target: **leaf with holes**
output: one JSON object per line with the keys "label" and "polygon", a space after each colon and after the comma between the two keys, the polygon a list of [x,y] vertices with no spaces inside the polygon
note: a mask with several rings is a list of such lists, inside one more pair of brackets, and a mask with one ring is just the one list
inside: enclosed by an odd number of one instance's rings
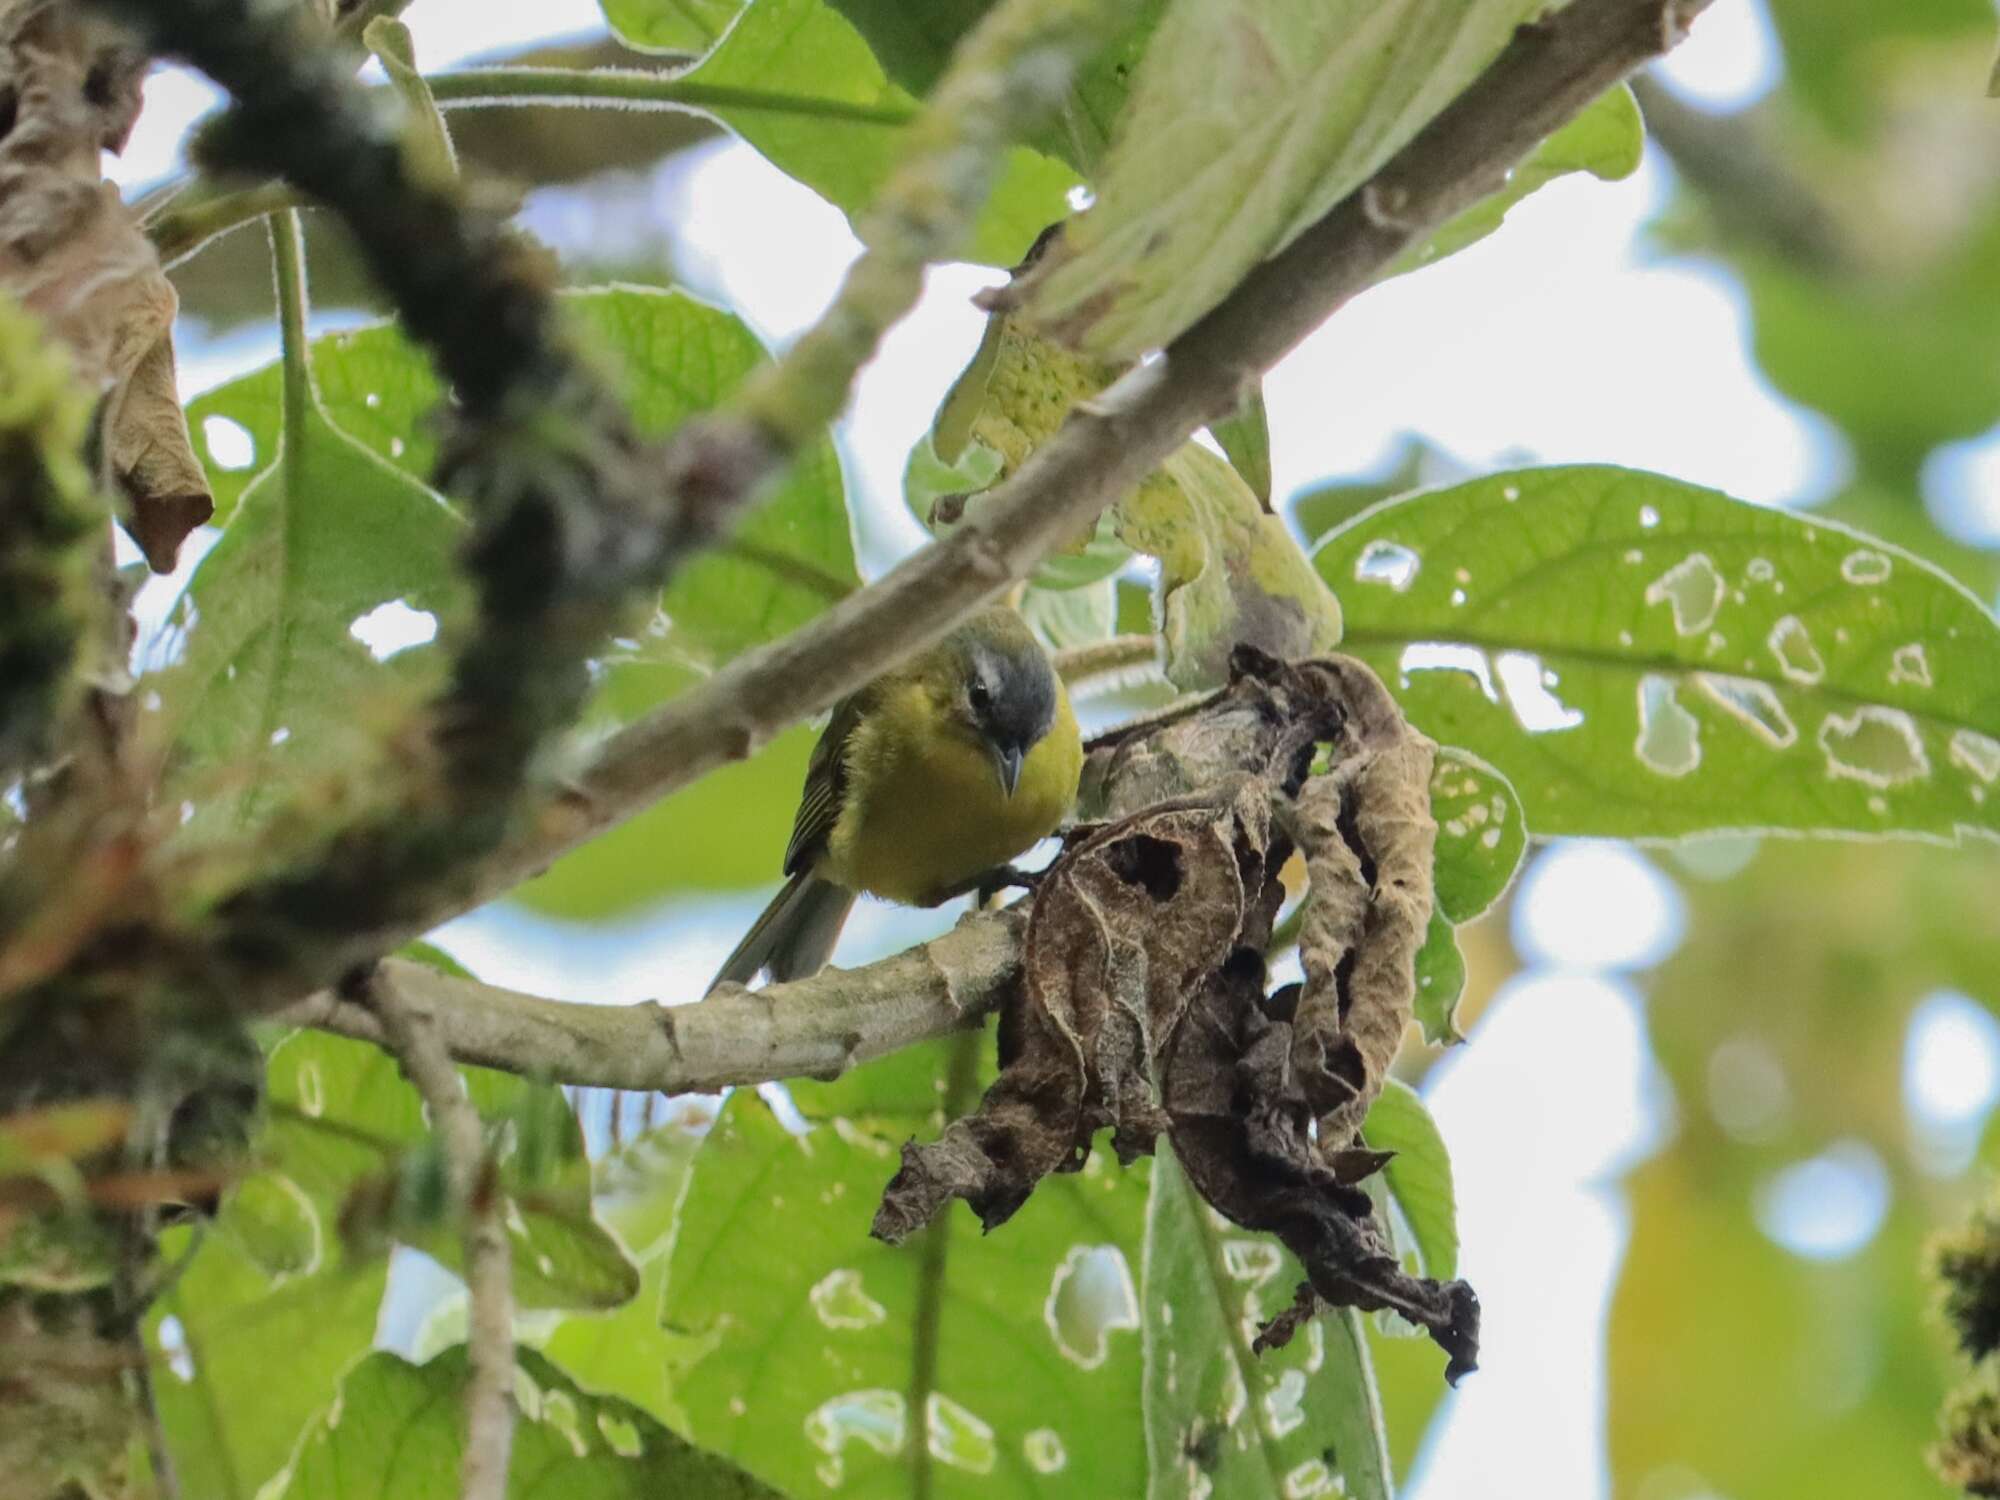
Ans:
{"label": "leaf with holes", "polygon": [[[915,114],[916,100],[889,80],[856,28],[823,0],[753,0],[709,55],[682,77],[688,86],[713,93],[707,109],[779,168],[814,189],[854,218],[868,208],[904,148],[904,130]],[[1008,152],[998,180],[962,254],[967,259],[1004,267],[1018,261],[1041,231],[1067,213],[1067,193],[1078,181],[1066,166],[1032,150],[1018,146]]]}
{"label": "leaf with holes", "polygon": [[[712,663],[790,632],[858,585],[842,480],[830,440],[813,444],[751,512],[730,546],[709,550],[679,571],[661,599],[670,635],[646,643],[660,653]],[[658,436],[729,397],[766,355],[742,320],[678,291],[616,285],[566,294],[561,306],[583,333],[609,357],[618,389],[642,432]],[[335,423],[361,445],[409,476],[426,477],[436,464],[435,416],[443,392],[427,359],[390,324],[322,337],[311,346],[319,397]],[[279,427],[279,368],[273,364],[197,398],[189,407],[190,425],[216,491],[218,515],[226,515],[240,492],[240,475],[221,465],[276,451]],[[343,506],[320,506],[330,523],[355,524]]]}
{"label": "leaf with holes", "polygon": [[1504,776],[1467,751],[1445,746],[1435,759],[1431,787],[1431,809],[1438,828],[1433,891],[1438,911],[1453,924],[1468,922],[1492,907],[1509,886],[1524,856],[1528,834],[1517,793]]}
{"label": "leaf with holes", "polygon": [[1051,1180],[1001,1233],[986,1236],[963,1210],[899,1249],[869,1238],[869,1221],[903,1138],[936,1131],[938,1107],[959,1113],[972,1102],[977,1057],[991,1040],[975,1033],[887,1058],[824,1089],[802,1085],[795,1097],[815,1127],[793,1135],[754,1094],[736,1093],[697,1158],[675,1241],[665,1304],[669,1327],[700,1339],[699,1356],[675,1373],[691,1435],[789,1493],[930,1494],[937,1500],[990,1500],[1055,1493],[1132,1497],[1143,1490],[1143,1454],[1129,1417],[1141,1398],[1135,1277],[1147,1173],[1095,1163],[1076,1175]]}
{"label": "leaf with holes", "polygon": [[1465,87],[1503,47],[1516,25],[1544,9],[1543,0],[1326,0],[1311,6],[1284,0],[1240,0],[1230,5],[1179,5],[1168,11],[1147,49],[1089,209],[1071,223],[1058,247],[1035,273],[1029,309],[1036,323],[1106,358],[1131,358],[1166,343],[1220,301],[1252,267],[1277,252],[1369,177]]}
{"label": "leaf with holes", "polygon": [[[162,800],[191,804],[183,838],[208,844],[241,839],[291,791],[349,779],[379,758],[379,742],[440,681],[444,654],[431,643],[441,619],[456,616],[467,597],[454,562],[464,527],[437,495],[342,432],[316,400],[308,398],[294,429],[265,447],[273,462],[244,489],[222,540],[200,561],[182,607],[192,613],[181,663],[159,678],[160,709],[140,721],[147,740],[174,756]],[[393,615],[398,623],[390,636],[375,635],[370,626]]]}
{"label": "leaf with holes", "polygon": [[1421,1261],[1421,1274],[1444,1280],[1456,1276],[1459,1245],[1451,1164],[1441,1133],[1415,1089],[1391,1076],[1372,1105],[1362,1132],[1368,1148],[1396,1153],[1383,1172],[1388,1192],[1409,1230]]}
{"label": "leaf with holes", "polygon": [[1349,629],[1344,648],[1374,665],[1424,732],[1482,756],[1514,784],[1537,835],[1587,834],[1659,839],[1726,828],[1950,838],[1965,833],[2000,834],[2000,625],[1980,603],[1935,568],[1901,549],[1826,521],[1743,504],[1713,491],[1633,470],[1586,466],[1512,472],[1382,505],[1328,536],[1314,557],[1322,576],[1342,594]]}
{"label": "leaf with holes", "polygon": [[1149,1469],[1147,1500],[1214,1495],[1236,1500],[1302,1500],[1306,1497],[1344,1495],[1353,1500],[1386,1500],[1392,1493],[1390,1459],[1362,1321],[1352,1309],[1315,1316],[1285,1348],[1255,1355],[1250,1347],[1260,1325],[1290,1302],[1302,1270],[1274,1239],[1235,1228],[1201,1202],[1170,1149],[1155,1159],[1146,1221],[1143,1283],[1145,1383],[1143,1418]]}
{"label": "leaf with holes", "polygon": [[[776,1494],[740,1470],[690,1444],[632,1403],[587,1391],[534,1350],[518,1348],[515,1396],[520,1405],[515,1424],[507,1494],[520,1500],[636,1500],[670,1494],[678,1500],[780,1500]],[[399,1500],[454,1500],[461,1494],[464,1395],[470,1372],[465,1350],[459,1346],[416,1366],[387,1351],[372,1354],[348,1373],[334,1402],[302,1441],[278,1500],[344,1500],[361,1495],[397,1496]]]}

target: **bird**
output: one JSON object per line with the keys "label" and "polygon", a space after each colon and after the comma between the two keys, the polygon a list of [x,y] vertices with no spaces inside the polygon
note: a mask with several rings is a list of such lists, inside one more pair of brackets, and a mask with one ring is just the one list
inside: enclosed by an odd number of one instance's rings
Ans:
{"label": "bird", "polygon": [[1067,693],[1048,656],[1016,611],[996,605],[970,617],[937,643],[840,701],[812,754],[783,869],[787,881],[722,966],[710,988],[728,981],[746,985],[762,970],[776,983],[809,976],[824,966],[858,893],[865,892],[907,905],[932,906],[966,892],[1055,829],[1075,801],[1082,763],[1082,741]]}

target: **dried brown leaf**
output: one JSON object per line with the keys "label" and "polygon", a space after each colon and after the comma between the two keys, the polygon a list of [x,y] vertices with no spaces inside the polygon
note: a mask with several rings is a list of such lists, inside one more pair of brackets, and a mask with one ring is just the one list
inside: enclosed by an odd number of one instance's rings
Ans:
{"label": "dried brown leaf", "polygon": [[147,238],[113,186],[100,180],[100,151],[121,148],[139,112],[145,60],[117,30],[85,17],[77,7],[34,1],[0,8],[0,96],[13,100],[12,126],[0,138],[0,287],[37,314],[69,352],[80,382],[108,395],[103,445],[113,480],[128,499],[134,533],[155,570],[170,570],[181,539],[212,512],[212,500],[179,410],[169,336],[178,301]]}
{"label": "dried brown leaf", "polygon": [[[1002,1013],[999,1077],[975,1114],[951,1123],[937,1143],[905,1145],[902,1168],[886,1190],[874,1232],[897,1241],[962,1197],[990,1228],[1011,1216],[1046,1173],[1080,1167],[1098,1130],[1109,1127],[1122,1160],[1152,1151],[1164,1131],[1203,1198],[1239,1225],[1273,1232],[1299,1257],[1310,1278],[1297,1307],[1265,1331],[1277,1343],[1319,1303],[1394,1310],[1429,1329],[1452,1356],[1452,1378],[1473,1367],[1478,1303],[1467,1285],[1412,1278],[1402,1271],[1358,1184],[1387,1160],[1354,1140],[1411,1015],[1414,956],[1429,917],[1432,841],[1428,791],[1433,746],[1410,728],[1365,666],[1339,657],[1291,665],[1239,648],[1229,688],[1200,704],[1094,745],[1086,790],[1107,820],[1076,836],[1037,888],[1027,926],[1021,988]],[[1263,954],[1285,892],[1278,874],[1297,846],[1313,881],[1302,941],[1308,982],[1268,995]],[[1309,776],[1319,746],[1333,746],[1331,768]]]}

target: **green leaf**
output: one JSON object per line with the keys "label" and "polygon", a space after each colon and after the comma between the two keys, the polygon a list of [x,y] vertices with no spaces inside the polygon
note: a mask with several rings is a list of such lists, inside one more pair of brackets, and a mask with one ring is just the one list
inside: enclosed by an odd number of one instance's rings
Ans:
{"label": "green leaf", "polygon": [[[812,188],[854,217],[869,206],[902,151],[904,128],[916,112],[913,98],[888,80],[860,33],[824,0],[753,0],[709,55],[685,75],[685,83],[714,93],[708,110],[779,168]],[[1005,167],[963,253],[968,259],[1002,267],[1018,262],[1041,231],[1067,213],[1067,195],[1077,180],[1065,166],[1023,146],[1009,151]]]}
{"label": "green leaf", "polygon": [[1209,430],[1227,458],[1261,505],[1268,509],[1271,501],[1272,483],[1268,418],[1260,382],[1245,398],[1233,415],[1210,424]]}
{"label": "green leaf", "polygon": [[[442,1197],[424,1187],[434,1171],[434,1156],[419,1099],[390,1055],[376,1046],[301,1030],[274,1048],[267,1073],[267,1096],[273,1107],[259,1155],[285,1173],[319,1209],[328,1226],[341,1219],[359,1247],[392,1237],[414,1244],[449,1266],[459,1263],[459,1227],[442,1219]],[[593,1216],[588,1166],[580,1129],[560,1089],[491,1070],[466,1068],[467,1090],[497,1144],[501,1181],[513,1202],[509,1218],[516,1301],[524,1308],[610,1308],[627,1302],[638,1289],[638,1274],[618,1242]]]}
{"label": "green leaf", "polygon": [[[790,632],[858,583],[838,461],[829,440],[807,451],[739,528],[733,545],[710,550],[679,572],[661,600],[671,633],[651,643],[656,651],[711,664]],[[577,326],[611,361],[617,387],[642,432],[657,436],[728,398],[766,355],[743,322],[680,291],[621,285],[565,294],[561,304]],[[323,337],[311,347],[316,383],[327,411],[356,441],[409,475],[427,476],[436,462],[435,413],[442,393],[428,360],[390,324]],[[204,427],[211,417],[237,423],[260,456],[276,450],[280,372],[274,364],[199,397],[189,407],[190,424],[216,492],[219,516],[234,503],[230,472],[220,469]],[[319,506],[329,522],[351,530],[354,519],[344,506]]]}
{"label": "green leaf", "polygon": [[1425,733],[1480,755],[1515,785],[1536,835],[1596,834],[1658,839],[1725,828],[1941,837],[2000,829],[2000,627],[1976,599],[1915,555],[1823,520],[1758,508],[1664,477],[1605,467],[1571,467],[1507,473],[1377,507],[1327,539],[1314,560],[1347,606],[1348,649],[1372,663]]}
{"label": "green leaf", "polygon": [[274,460],[244,491],[222,539],[202,560],[187,589],[196,616],[181,663],[157,678],[162,708],[142,723],[149,740],[176,753],[163,800],[193,802],[196,812],[181,837],[206,842],[241,838],[287,791],[320,779],[332,784],[374,761],[381,735],[403,720],[441,672],[444,654],[433,644],[399,650],[379,662],[353,631],[386,605],[450,620],[467,598],[453,561],[464,527],[436,495],[341,432],[318,403],[309,400],[298,429],[267,448]]}
{"label": "green leaf", "polygon": [[1425,940],[1414,961],[1416,983],[1414,1013],[1427,1042],[1433,1045],[1454,1044],[1464,1039],[1457,1026],[1454,1013],[1467,981],[1467,967],[1455,936],[1455,927],[1439,912],[1433,911]]}
{"label": "green leaf", "polygon": [[[386,1263],[340,1264],[304,1276],[275,1271],[252,1252],[259,1235],[232,1201],[195,1248],[187,1267],[155,1304],[147,1323],[147,1343],[155,1357],[154,1393],[163,1430],[184,1495],[249,1500],[285,1463],[307,1422],[334,1394],[340,1374],[371,1347],[386,1279]],[[162,1239],[163,1264],[174,1264],[194,1247],[193,1230],[171,1229]],[[318,1240],[330,1247],[336,1238],[330,1217],[318,1225]],[[274,1356],[282,1361],[282,1378],[274,1378]]]}
{"label": "green leaf", "polygon": [[1389,1077],[1367,1115],[1362,1135],[1369,1148],[1397,1153],[1383,1173],[1388,1191],[1408,1227],[1420,1257],[1422,1275],[1445,1281],[1456,1276],[1459,1246],[1452,1170],[1443,1138],[1418,1093],[1398,1078]]}
{"label": "green leaf", "polygon": [[[919,97],[928,95],[961,39],[991,8],[994,0],[929,0],[917,6],[899,0],[830,0],[834,7],[862,34],[890,78],[901,88]],[[1088,175],[1110,141],[1113,125],[1127,98],[1130,80],[1167,0],[1144,0],[1133,23],[1082,69],[1059,122],[1038,134],[1034,143],[1048,155],[1061,157]]]}
{"label": "green leaf", "polygon": [[1392,264],[1384,277],[1404,274],[1457,253],[1498,230],[1513,207],[1551,181],[1582,171],[1607,182],[1629,177],[1639,167],[1644,151],[1644,124],[1631,90],[1621,82],[1600,96],[1543,143],[1508,177],[1506,186],[1455,217]]}
{"label": "green leaf", "polygon": [[623,43],[639,50],[698,54],[706,52],[722,35],[742,7],[742,0],[599,0],[607,22]]}
{"label": "green leaf", "polygon": [[1237,1500],[1296,1500],[1300,1497],[1343,1494],[1354,1500],[1386,1500],[1393,1492],[1383,1424],[1361,1321],[1352,1310],[1316,1316],[1283,1349],[1256,1356],[1249,1347],[1260,1324],[1287,1304],[1302,1275],[1295,1261],[1272,1238],[1237,1229],[1200,1202],[1171,1150],[1162,1149],[1154,1164],[1145,1233],[1143,1306],[1146,1373],[1143,1415],[1150,1474],[1146,1500],[1178,1500],[1197,1493]]}
{"label": "green leaf", "polygon": [[[867,1228],[901,1141],[943,1105],[955,1112],[971,1102],[971,1052],[986,1042],[974,1033],[950,1043],[911,1050],[828,1088],[799,1090],[812,1114],[832,1104],[845,1112],[801,1136],[788,1133],[752,1094],[733,1095],[697,1161],[676,1238],[665,1306],[669,1324],[704,1341],[703,1354],[675,1375],[693,1435],[791,1494],[842,1493],[888,1496],[926,1493],[938,1500],[1062,1494],[1133,1497],[1143,1489],[1143,1455],[1132,1415],[1141,1397],[1135,1285],[1145,1173],[1117,1170],[1098,1153],[1081,1173],[1047,1181],[1005,1229],[983,1236],[969,1212],[957,1209],[903,1248],[870,1239]],[[958,1083],[942,1093],[948,1056]]]}
{"label": "green leaf", "polygon": [[1341,605],[1315,574],[1282,519],[1264,509],[1227,461],[1191,442],[1172,455],[1157,473],[1117,505],[1112,519],[1120,541],[1159,560],[1167,677],[1183,690],[1216,685],[1226,678],[1228,655],[1237,643],[1247,641],[1283,658],[1298,658],[1330,650],[1341,640]]}
{"label": "green leaf", "polygon": [[1057,249],[1037,272],[1029,309],[1035,322],[1104,357],[1130,358],[1163,345],[1220,301],[1249,269],[1278,251],[1364,181],[1446,105],[1503,48],[1515,25],[1542,10],[1541,0],[1332,0],[1304,7],[1281,0],[1243,0],[1229,5],[1179,5],[1168,12],[1146,52],[1090,209],[1071,223]]}
{"label": "green leaf", "polygon": [[[629,1401],[589,1393],[531,1349],[519,1349],[515,1392],[519,1401],[506,1493],[516,1500],[646,1500],[670,1494],[677,1500],[780,1500],[773,1492],[734,1467],[693,1446]],[[470,1369],[462,1346],[416,1366],[391,1353],[379,1352],[357,1365],[342,1384],[338,1400],[301,1442],[282,1500],[350,1500],[359,1496],[396,1496],[398,1500],[457,1500],[463,1451],[463,1402]]]}
{"label": "green leaf", "polygon": [[673,1427],[685,1428],[687,1419],[675,1400],[670,1371],[697,1353],[686,1339],[663,1328],[661,1312],[674,1231],[693,1159],[705,1134],[707,1116],[699,1119],[685,1118],[648,1133],[598,1163],[596,1207],[605,1222],[631,1250],[641,1269],[640,1292],[624,1306],[611,1312],[578,1313],[563,1317],[535,1341],[541,1351],[586,1387],[630,1400]]}
{"label": "green leaf", "polygon": [[1436,757],[1431,784],[1431,810],[1439,828],[1434,863],[1434,894],[1437,910],[1454,924],[1465,924],[1490,908],[1508,888],[1526,852],[1527,830],[1518,795],[1504,776],[1469,752],[1445,746]]}

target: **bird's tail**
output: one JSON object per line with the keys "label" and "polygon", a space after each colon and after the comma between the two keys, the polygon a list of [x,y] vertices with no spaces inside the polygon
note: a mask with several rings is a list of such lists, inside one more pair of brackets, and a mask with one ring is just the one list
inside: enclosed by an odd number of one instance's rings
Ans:
{"label": "bird's tail", "polygon": [[855,898],[853,892],[802,869],[787,881],[719,970],[710,988],[724,982],[749,983],[760,970],[768,970],[773,983],[809,976],[824,967]]}

